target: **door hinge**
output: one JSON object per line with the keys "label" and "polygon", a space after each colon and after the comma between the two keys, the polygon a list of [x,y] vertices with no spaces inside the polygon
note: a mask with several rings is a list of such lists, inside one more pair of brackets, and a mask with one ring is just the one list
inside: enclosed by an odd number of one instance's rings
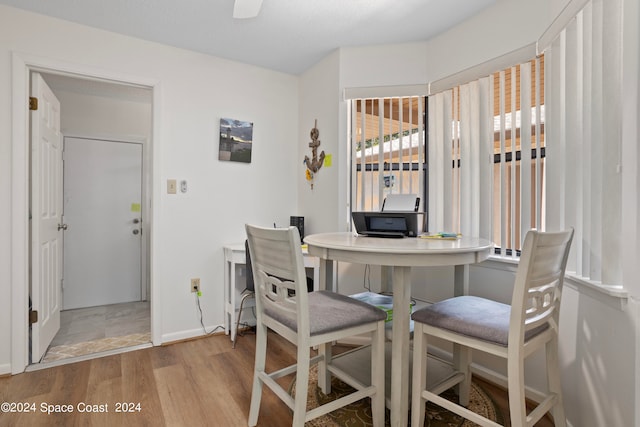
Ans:
{"label": "door hinge", "polygon": [[30,325],[38,322],[38,311],[34,310],[30,310],[29,313],[29,323]]}
{"label": "door hinge", "polygon": [[35,97],[29,97],[29,109],[32,110],[37,110],[38,108],[38,99]]}

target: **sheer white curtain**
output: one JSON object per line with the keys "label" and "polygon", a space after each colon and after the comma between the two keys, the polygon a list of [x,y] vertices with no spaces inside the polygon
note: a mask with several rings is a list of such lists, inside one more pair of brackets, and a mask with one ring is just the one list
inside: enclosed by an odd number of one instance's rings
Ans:
{"label": "sheer white curtain", "polygon": [[622,186],[620,169],[621,162],[622,38],[622,0],[581,0],[571,2],[538,42],[538,49],[545,54],[546,99],[547,169],[548,178],[546,218],[549,230],[574,226],[576,233],[567,270],[586,280],[606,285],[621,286],[621,241],[624,237],[621,227]]}

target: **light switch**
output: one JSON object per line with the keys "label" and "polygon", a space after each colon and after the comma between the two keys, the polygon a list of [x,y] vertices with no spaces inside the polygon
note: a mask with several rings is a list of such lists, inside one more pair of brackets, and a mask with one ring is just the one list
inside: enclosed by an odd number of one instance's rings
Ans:
{"label": "light switch", "polygon": [[167,180],[167,193],[170,194],[176,194],[177,190],[177,183],[175,179],[171,179]]}

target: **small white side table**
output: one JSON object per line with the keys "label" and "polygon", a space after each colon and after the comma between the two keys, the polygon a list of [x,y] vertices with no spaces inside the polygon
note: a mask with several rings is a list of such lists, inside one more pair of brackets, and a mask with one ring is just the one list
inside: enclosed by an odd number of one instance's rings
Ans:
{"label": "small white side table", "polygon": [[[240,289],[236,287],[236,266],[246,264],[246,257],[244,243],[226,245],[223,247],[224,255],[224,311],[224,321],[225,333],[230,336],[232,343],[235,339],[235,334],[236,316],[239,309],[236,305],[244,288]],[[305,268],[313,268],[314,290],[317,290],[319,285],[319,272],[320,260],[318,257],[309,255],[305,245],[303,248],[304,262]]]}

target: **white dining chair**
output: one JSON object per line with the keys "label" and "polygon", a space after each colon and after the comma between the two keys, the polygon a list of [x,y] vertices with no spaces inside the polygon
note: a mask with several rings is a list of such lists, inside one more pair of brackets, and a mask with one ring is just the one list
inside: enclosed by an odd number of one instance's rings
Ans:
{"label": "white dining chair", "polygon": [[[563,406],[558,358],[558,336],[559,314],[563,283],[568,255],[573,235],[573,229],[560,232],[547,232],[529,231],[526,235],[515,279],[511,305],[473,296],[459,296],[435,303],[413,313],[414,329],[413,381],[412,392],[412,425],[422,426],[424,422],[426,401],[430,401],[482,426],[496,426],[500,425],[467,409],[471,379],[472,350],[484,352],[506,359],[510,417],[512,427],[532,426],[550,410],[556,426],[566,426],[566,421]],[[427,390],[427,337],[436,337],[453,343],[459,355],[455,372]],[[547,392],[543,400],[528,415],[525,400],[524,360],[543,346],[546,354]],[[440,394],[459,383],[459,405],[444,398]]]}
{"label": "white dining chair", "polygon": [[[364,398],[371,397],[373,425],[383,427],[385,409],[384,366],[384,323],[387,313],[375,307],[341,294],[328,291],[308,292],[299,232],[297,228],[276,229],[245,225],[247,234],[255,284],[257,315],[255,366],[248,426],[256,426],[258,419],[263,385],[268,386],[293,412],[292,426],[301,427],[308,421]],[[371,384],[364,384],[332,364],[330,346],[333,341],[368,333],[371,337]],[[328,372],[355,388],[354,392],[313,409],[306,411],[310,366],[320,363],[319,372]],[[294,365],[271,372],[266,372],[267,338],[269,328],[297,346],[297,359]],[[296,373],[295,399],[275,380],[291,373]],[[317,345],[319,349],[318,355],[311,358],[310,349]]]}

